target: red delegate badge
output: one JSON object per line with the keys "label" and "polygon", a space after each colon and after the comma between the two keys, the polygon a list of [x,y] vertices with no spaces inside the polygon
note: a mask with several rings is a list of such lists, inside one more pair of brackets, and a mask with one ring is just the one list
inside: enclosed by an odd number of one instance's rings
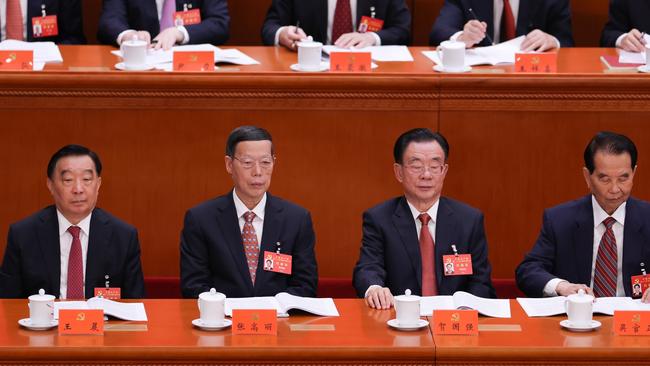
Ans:
{"label": "red delegate badge", "polygon": [[650,286],[650,275],[639,275],[635,276],[631,276],[632,298],[637,299],[641,298],[643,294]]}
{"label": "red delegate badge", "polygon": [[470,254],[455,254],[451,255],[443,255],[443,272],[445,276],[450,276],[469,275],[473,274],[472,263],[472,259]]}
{"label": "red delegate badge", "polygon": [[48,16],[40,16],[32,18],[32,29],[34,38],[38,38],[56,36],[58,35],[57,15],[50,15]]}
{"label": "red delegate badge", "polygon": [[94,289],[94,296],[97,297],[102,297],[111,300],[117,300],[121,299],[121,288],[114,288],[108,287],[110,288],[102,287],[97,287],[95,288]]}
{"label": "red delegate badge", "polygon": [[358,29],[358,33],[372,32],[376,32],[380,31],[383,27],[384,22],[383,20],[366,16],[363,16],[360,21]]}
{"label": "red delegate badge", "polygon": [[264,262],[263,269],[267,271],[286,274],[290,275],[292,268],[292,256],[290,255],[271,252],[265,250],[264,255]]}
{"label": "red delegate badge", "polygon": [[201,17],[199,8],[191,10],[175,12],[173,16],[174,20],[173,24],[178,27],[179,26],[185,26],[190,25],[197,24],[201,22]]}

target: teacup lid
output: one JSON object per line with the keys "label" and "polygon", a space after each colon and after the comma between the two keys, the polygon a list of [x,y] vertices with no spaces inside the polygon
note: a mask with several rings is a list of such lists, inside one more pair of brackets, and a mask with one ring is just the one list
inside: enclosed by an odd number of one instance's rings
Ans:
{"label": "teacup lid", "polygon": [[583,289],[579,289],[577,294],[572,294],[567,297],[568,300],[572,302],[583,303],[593,302],[594,298],[592,295],[586,294],[586,293]]}
{"label": "teacup lid", "polygon": [[35,294],[28,297],[29,301],[54,301],[55,297],[53,295],[45,294],[45,293],[44,289],[40,289],[38,294]]}
{"label": "teacup lid", "polygon": [[209,292],[204,292],[199,295],[199,298],[203,300],[210,301],[220,301],[224,299],[225,299],[225,295],[221,293],[217,292],[215,288],[211,288]]}
{"label": "teacup lid", "polygon": [[398,301],[418,301],[420,300],[420,296],[416,295],[412,295],[412,293],[410,289],[406,289],[404,295],[395,296],[395,299]]}

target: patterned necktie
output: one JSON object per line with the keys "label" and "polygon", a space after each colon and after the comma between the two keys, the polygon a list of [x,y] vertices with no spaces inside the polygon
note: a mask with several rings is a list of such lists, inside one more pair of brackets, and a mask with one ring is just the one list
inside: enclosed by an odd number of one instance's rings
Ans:
{"label": "patterned necktie", "polygon": [[332,26],[332,34],[331,43],[334,44],[342,34],[344,34],[352,32],[352,20],[350,0],[337,0],[334,15]]}
{"label": "patterned necktie", "polygon": [[617,255],[616,240],[611,226],[617,221],[613,217],[608,217],[603,222],[606,228],[599,245],[597,255],[594,276],[594,293],[596,297],[612,297],[616,296],[617,280],[618,273],[617,266]]}
{"label": "patterned necktie", "polygon": [[503,42],[510,40],[514,38],[516,33],[514,16],[510,5],[509,0],[504,0],[504,7],[501,20],[501,28],[500,41]]}
{"label": "patterned necktie", "polygon": [[418,217],[422,224],[419,240],[420,249],[422,264],[422,296],[433,296],[437,295],[437,290],[434,260],[434,242],[428,228],[428,224],[430,220],[430,216],[426,213],[422,213]]}
{"label": "patterned necktie", "polygon": [[168,28],[173,27],[173,15],[175,11],[176,5],[176,0],[165,0],[163,5],[162,12],[160,20],[160,32]]}
{"label": "patterned necktie", "polygon": [[73,239],[68,261],[67,284],[67,288],[66,299],[84,299],[83,278],[83,267],[81,243],[79,238],[80,232],[80,228],[76,226],[70,226],[67,231],[71,234]]}
{"label": "patterned necktie", "polygon": [[7,0],[6,7],[6,39],[24,40],[23,35],[23,18],[20,4],[20,0]]}
{"label": "patterned necktie", "polygon": [[242,235],[242,239],[248,267],[253,286],[255,284],[256,272],[259,254],[259,247],[256,233],[252,223],[256,215],[250,211],[244,214],[245,223],[243,227]]}

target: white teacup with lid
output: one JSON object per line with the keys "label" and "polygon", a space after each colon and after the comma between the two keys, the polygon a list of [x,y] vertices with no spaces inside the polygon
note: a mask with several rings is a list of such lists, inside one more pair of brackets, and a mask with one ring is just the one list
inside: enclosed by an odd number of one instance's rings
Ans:
{"label": "white teacup with lid", "polygon": [[407,289],[404,295],[394,296],[397,322],[400,327],[413,327],[419,325],[420,315],[420,296],[412,295],[410,289]]}
{"label": "white teacup with lid", "polygon": [[200,313],[200,320],[203,325],[210,326],[221,326],[224,324],[225,296],[224,294],[217,292],[215,288],[211,288],[209,292],[204,292],[199,295],[198,301],[198,305]]}
{"label": "white teacup with lid", "polygon": [[29,318],[31,326],[46,326],[51,325],[54,319],[54,304],[55,296],[51,295],[45,293],[44,289],[40,289],[38,294],[35,294],[28,297],[29,302],[28,304],[30,316]]}
{"label": "white teacup with lid", "polygon": [[298,64],[301,70],[306,71],[314,71],[319,70],[321,64],[321,60],[322,48],[323,46],[321,42],[313,41],[311,37],[307,37],[309,38],[304,39],[297,43],[298,51]]}
{"label": "white teacup with lid", "polygon": [[141,69],[146,67],[147,43],[146,41],[138,39],[136,35],[131,39],[123,41],[120,47],[124,64],[125,69],[136,70]]}
{"label": "white teacup with lid", "polygon": [[593,306],[594,296],[585,293],[584,289],[580,289],[577,294],[568,295],[565,304],[567,316],[571,326],[578,327],[587,327],[591,326],[593,315]]}

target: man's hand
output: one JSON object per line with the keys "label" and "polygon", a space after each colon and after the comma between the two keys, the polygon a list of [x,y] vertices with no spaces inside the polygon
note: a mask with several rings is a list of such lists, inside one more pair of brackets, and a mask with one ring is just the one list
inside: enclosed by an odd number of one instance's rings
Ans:
{"label": "man's hand", "polygon": [[363,33],[354,32],[341,35],[336,41],[334,45],[341,48],[362,48],[374,45],[376,40],[375,36],[371,33]]}
{"label": "man's hand", "polygon": [[557,46],[557,43],[554,37],[538,29],[535,29],[526,35],[524,40],[521,45],[521,50],[524,52],[536,51],[541,52],[558,47]]}
{"label": "man's hand", "polygon": [[124,33],[120,41],[120,44],[126,41],[132,40],[134,39],[146,41],[148,46],[152,40],[148,31],[129,31],[125,33]]}
{"label": "man's hand", "polygon": [[644,52],[646,43],[643,37],[641,31],[640,33],[637,29],[633,29],[627,33],[626,33],[621,42],[620,46],[623,50],[633,52]]}
{"label": "man's hand", "polygon": [[365,300],[366,304],[371,308],[378,309],[389,309],[393,306],[394,302],[393,296],[388,288],[386,287],[375,286],[368,290]]}
{"label": "man's hand", "polygon": [[174,27],[170,27],[159,33],[154,39],[157,43],[155,44],[154,49],[161,49],[168,50],[176,44],[182,42],[184,37],[182,32],[178,28]]}
{"label": "man's hand", "polygon": [[470,20],[464,26],[462,34],[458,36],[457,41],[465,42],[466,48],[470,48],[479,43],[485,38],[487,29],[487,23],[476,20]]}
{"label": "man's hand", "polygon": [[287,26],[280,32],[279,39],[279,44],[293,51],[297,51],[297,47],[296,43],[303,39],[308,38],[304,31],[300,28],[293,26]]}
{"label": "man's hand", "polygon": [[593,290],[587,286],[583,284],[574,284],[567,281],[563,281],[558,284],[556,288],[556,292],[558,295],[565,296],[578,293],[579,290],[582,289],[584,290],[586,294],[593,295]]}
{"label": "man's hand", "polygon": [[648,288],[644,293],[641,301],[644,303],[650,303],[650,288]]}

